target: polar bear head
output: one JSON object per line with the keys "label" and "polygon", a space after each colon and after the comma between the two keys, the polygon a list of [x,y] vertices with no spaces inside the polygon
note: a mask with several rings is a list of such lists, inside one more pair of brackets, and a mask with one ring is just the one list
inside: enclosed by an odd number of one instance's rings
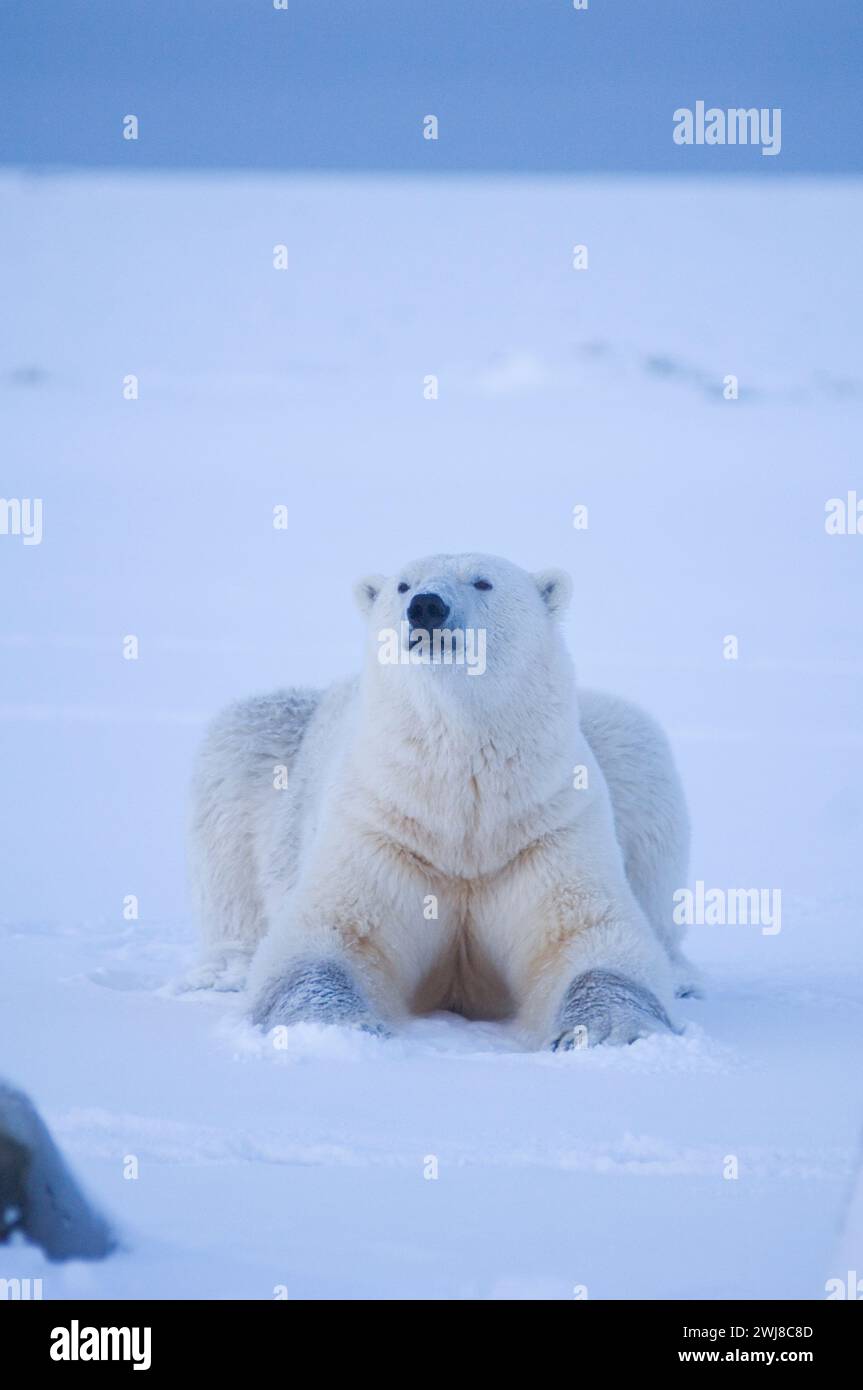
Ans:
{"label": "polar bear head", "polygon": [[355,586],[356,599],[367,620],[367,672],[377,680],[379,671],[392,690],[395,682],[409,680],[417,695],[433,686],[441,693],[486,686],[481,702],[485,704],[513,696],[520,681],[533,683],[566,658],[557,620],[569,601],[572,583],[564,571],[550,569],[533,575],[500,557],[478,554],[435,555],[408,563],[392,576],[369,575]]}

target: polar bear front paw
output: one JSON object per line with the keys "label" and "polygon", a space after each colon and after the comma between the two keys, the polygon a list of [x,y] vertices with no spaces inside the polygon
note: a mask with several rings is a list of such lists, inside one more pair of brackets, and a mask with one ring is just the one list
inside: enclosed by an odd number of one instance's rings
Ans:
{"label": "polar bear front paw", "polygon": [[252,1022],[266,1031],[278,1025],[289,1025],[304,1022],[354,1026],[373,1035],[383,1037],[390,1036],[388,1030],[372,1014],[344,967],[334,961],[300,963],[293,966],[287,974],[272,981],[258,994],[251,1012]]}
{"label": "polar bear front paw", "polygon": [[251,955],[247,948],[226,946],[213,952],[189,970],[173,987],[176,993],[210,990],[221,992],[241,992],[245,986]]}
{"label": "polar bear front paw", "polygon": [[646,988],[610,971],[592,970],[576,978],[570,985],[564,997],[557,1023],[558,1032],[551,1044],[551,1051],[580,1049],[604,1043],[623,1045],[657,1031],[676,1031],[658,999]]}

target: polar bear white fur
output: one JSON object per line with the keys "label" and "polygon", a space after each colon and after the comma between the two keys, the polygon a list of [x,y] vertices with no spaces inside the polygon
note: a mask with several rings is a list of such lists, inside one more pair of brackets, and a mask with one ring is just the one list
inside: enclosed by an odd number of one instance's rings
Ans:
{"label": "polar bear white fur", "polygon": [[[666,740],[653,720],[620,698],[577,689],[557,619],[569,598],[570,580],[559,570],[532,575],[496,556],[460,555],[419,559],[391,578],[369,577],[355,588],[367,624],[363,675],[323,691],[295,689],[239,702],[218,717],[207,735],[194,776],[190,851],[206,957],[195,982],[236,989],[248,979],[251,1018],[264,1027],[302,1020],[343,1021],[384,1033],[408,1015],[446,1008],[476,1019],[513,1019],[530,1045],[567,1046],[624,1041],[672,1026],[672,997],[691,988],[691,976],[672,917],[672,893],[686,881],[688,825],[683,795]],[[417,617],[440,616],[439,635],[484,634],[485,670],[425,649]]]}

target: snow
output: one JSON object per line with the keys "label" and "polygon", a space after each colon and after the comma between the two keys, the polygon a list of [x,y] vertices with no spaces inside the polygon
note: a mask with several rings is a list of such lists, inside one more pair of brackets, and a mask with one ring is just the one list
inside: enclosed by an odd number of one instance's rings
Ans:
{"label": "snow", "polygon": [[[5,783],[0,1068],[35,1100],[75,1171],[121,1232],[124,1250],[104,1263],[51,1265],[29,1246],[5,1247],[0,1277],[42,1277],[44,1297],[270,1297],[569,1298],[583,1285],[591,1297],[823,1297],[825,1280],[863,1266],[859,1221],[846,1233],[862,1117],[860,922],[861,537],[825,534],[825,502],[858,488],[863,382],[856,236],[863,200],[857,181],[445,178],[3,174],[0,254],[11,332],[0,363],[6,439],[3,496],[44,499],[42,545],[2,535],[0,759]],[[173,985],[195,955],[183,868],[184,799],[191,759],[205,719],[231,697],[288,683],[320,684],[356,668],[361,638],[350,583],[426,552],[488,549],[534,569],[563,564],[576,578],[568,635],[582,680],[642,700],[670,729],[692,809],[692,883],[782,890],[782,928],[692,926],[688,950],[707,976],[708,997],[681,1004],[685,1035],[566,1055],[524,1053],[510,1029],[445,1016],[418,1020],[392,1042],[313,1026],[295,1029],[282,1052],[248,1026],[237,997],[180,994]],[[589,246],[589,270],[570,268],[575,243]],[[739,376],[740,400],[722,399],[726,374]],[[739,660],[722,659],[725,635],[739,636]],[[123,660],[125,635],[139,636],[140,659]],[[423,399],[426,374],[439,375],[440,399]],[[575,504],[588,504],[589,529],[572,528]],[[276,244],[289,246],[289,270],[272,268]],[[122,398],[126,374],[139,376],[139,400]],[[139,920],[123,919],[126,895],[139,897]],[[270,521],[278,503],[289,507],[287,532]]]}

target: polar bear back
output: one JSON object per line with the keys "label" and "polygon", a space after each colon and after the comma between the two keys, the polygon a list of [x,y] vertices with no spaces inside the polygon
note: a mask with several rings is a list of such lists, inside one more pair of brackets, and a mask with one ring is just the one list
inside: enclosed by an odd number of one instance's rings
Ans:
{"label": "polar bear back", "polygon": [[324,694],[319,690],[294,688],[237,701],[221,712],[209,727],[193,772],[189,832],[189,856],[191,885],[205,942],[210,946],[254,947],[266,933],[259,851],[261,832],[270,822],[275,809],[274,793],[284,768],[284,779],[288,784],[308,725]]}
{"label": "polar bear back", "polygon": [[657,722],[637,705],[605,692],[583,689],[579,693],[581,727],[607,783],[613,810],[616,835],[623,854],[627,878],[646,916],[673,958],[677,958],[680,931],[672,921],[673,892],[686,883],[689,843],[689,824],[684,795],[667,739]]}

